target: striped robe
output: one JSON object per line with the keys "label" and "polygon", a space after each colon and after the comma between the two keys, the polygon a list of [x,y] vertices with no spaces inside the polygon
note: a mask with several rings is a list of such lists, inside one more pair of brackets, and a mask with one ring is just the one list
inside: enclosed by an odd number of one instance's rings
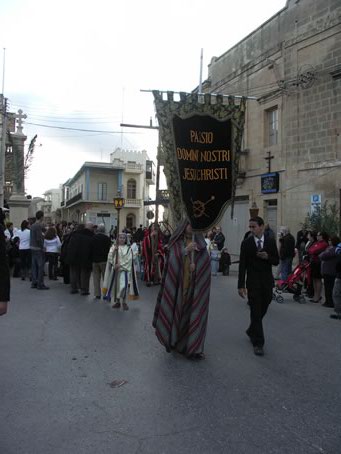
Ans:
{"label": "striped robe", "polygon": [[158,296],[154,314],[153,325],[157,337],[162,345],[164,345],[167,351],[175,350],[189,357],[203,352],[208,316],[211,271],[210,262],[205,240],[202,235],[196,234],[194,240],[197,244],[199,249],[194,255],[195,270],[190,276],[188,289],[184,289],[184,276],[189,274],[185,271],[185,266],[189,266],[189,261],[185,255],[185,245],[183,233],[187,224],[180,226],[174,234],[169,243],[169,251],[162,279],[161,288]]}

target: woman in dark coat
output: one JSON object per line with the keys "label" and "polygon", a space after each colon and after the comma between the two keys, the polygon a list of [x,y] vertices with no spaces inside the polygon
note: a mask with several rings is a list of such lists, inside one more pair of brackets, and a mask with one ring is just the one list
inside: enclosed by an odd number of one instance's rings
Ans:
{"label": "woman in dark coat", "polygon": [[6,252],[6,243],[4,231],[4,215],[0,207],[0,316],[7,314],[7,306],[10,299],[10,275],[7,255]]}
{"label": "woman in dark coat", "polygon": [[92,240],[94,235],[93,230],[93,225],[90,223],[85,224],[79,224],[76,230],[71,235],[66,248],[65,262],[70,266],[70,273],[71,293],[74,294],[80,290],[81,295],[89,295],[89,284],[92,267]]}
{"label": "woman in dark coat", "polygon": [[333,290],[337,273],[336,266],[338,261],[338,257],[336,254],[336,250],[338,243],[339,245],[340,239],[336,236],[332,236],[329,240],[329,247],[319,255],[319,259],[321,262],[321,273],[323,277],[324,288],[325,292],[325,301],[322,305],[330,308],[334,308],[333,295]]}
{"label": "woman in dark coat", "polygon": [[328,247],[328,243],[329,237],[325,232],[318,232],[316,236],[318,240],[310,246],[307,251],[310,258],[311,266],[311,275],[313,283],[314,293],[313,299],[311,301],[315,303],[319,303],[322,299],[321,295],[322,287],[321,262],[318,256]]}

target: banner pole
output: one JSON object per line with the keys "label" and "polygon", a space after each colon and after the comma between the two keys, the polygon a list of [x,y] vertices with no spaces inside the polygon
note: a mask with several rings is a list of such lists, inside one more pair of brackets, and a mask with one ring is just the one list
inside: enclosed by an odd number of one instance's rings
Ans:
{"label": "banner pole", "polygon": [[2,94],[4,98],[5,77],[5,71],[6,55],[6,48],[3,48],[3,67],[2,84]]}
{"label": "banner pole", "polygon": [[[195,253],[194,249],[192,249],[191,254],[191,264],[194,264],[194,257]],[[193,245],[195,237],[195,235],[192,231],[192,245]]]}
{"label": "banner pole", "polygon": [[[225,98],[234,97],[232,98],[241,99],[251,100],[255,100],[259,99],[257,97],[238,95],[225,94],[215,93],[207,93],[210,94],[212,96],[219,96]],[[170,91],[164,90],[156,90],[144,89],[140,89],[141,92],[145,92],[152,93],[156,91],[160,93],[161,94],[166,94]],[[183,92],[171,91],[174,94],[180,94]],[[196,93],[194,92],[190,92],[192,93],[188,93],[188,95],[192,95]]]}
{"label": "banner pole", "polygon": [[203,48],[201,48],[200,63],[200,67],[199,84],[199,94],[203,93],[202,92],[202,78],[203,62]]}

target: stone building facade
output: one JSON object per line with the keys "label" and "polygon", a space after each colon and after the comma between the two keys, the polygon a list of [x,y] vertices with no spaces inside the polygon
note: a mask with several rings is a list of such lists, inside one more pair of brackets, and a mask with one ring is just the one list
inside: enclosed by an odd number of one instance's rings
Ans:
{"label": "stone building facade", "polygon": [[327,201],[340,206],[341,169],[341,0],[288,0],[284,8],[244,39],[218,58],[213,57],[209,66],[209,78],[204,84],[204,92],[248,96],[252,98],[248,101],[244,137],[244,150],[240,158],[240,172],[234,218],[232,220],[228,209],[222,222],[223,231],[231,238],[228,242],[237,254],[240,241],[248,226],[249,210],[252,206],[259,209],[259,213],[277,232],[280,225],[287,225],[295,235],[309,211]]}
{"label": "stone building facade", "polygon": [[104,223],[108,232],[112,226],[117,226],[117,213],[113,203],[113,198],[119,194],[125,198],[125,206],[120,212],[120,227],[137,227],[141,224],[147,225],[147,209],[144,205],[144,201],[149,199],[151,185],[155,185],[155,178],[154,163],[149,159],[146,150],[138,151],[124,150],[117,148],[110,156],[110,163],[92,162],[85,162],[76,174],[65,183],[62,188],[61,214],[62,220],[80,222],[91,222],[95,224]]}
{"label": "stone building facade", "polygon": [[[11,112],[7,112],[6,133],[4,152],[4,161],[2,164],[4,168],[3,188],[0,188],[1,193],[3,190],[3,195],[6,205],[13,191],[13,187],[16,173],[12,143],[10,134],[15,133],[15,123],[16,117],[15,113]],[[3,116],[1,113],[0,118],[0,143],[2,142],[3,126]],[[0,94],[0,105],[2,110],[4,109],[3,105],[5,101],[3,96],[4,95]],[[0,149],[0,157],[2,151]]]}

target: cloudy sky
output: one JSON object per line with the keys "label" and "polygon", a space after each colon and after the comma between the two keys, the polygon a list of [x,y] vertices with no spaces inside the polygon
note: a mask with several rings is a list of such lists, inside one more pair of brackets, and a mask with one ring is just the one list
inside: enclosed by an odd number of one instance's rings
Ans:
{"label": "cloudy sky", "polygon": [[152,94],[139,91],[143,89],[190,91],[199,84],[200,52],[204,48],[203,79],[207,78],[207,67],[212,57],[222,54],[286,5],[286,0],[144,0],[92,0],[1,0],[0,5],[0,49],[6,48],[4,89],[11,111],[22,109],[27,115],[24,131],[28,138],[27,145],[34,135],[38,134],[36,151],[26,184],[26,193],[36,196],[64,182],[78,170],[84,161],[109,161],[109,154],[118,146],[126,149],[147,150],[151,158],[155,158],[157,139],[156,132],[121,128],[119,123],[148,124],[150,117],[155,118]]}

